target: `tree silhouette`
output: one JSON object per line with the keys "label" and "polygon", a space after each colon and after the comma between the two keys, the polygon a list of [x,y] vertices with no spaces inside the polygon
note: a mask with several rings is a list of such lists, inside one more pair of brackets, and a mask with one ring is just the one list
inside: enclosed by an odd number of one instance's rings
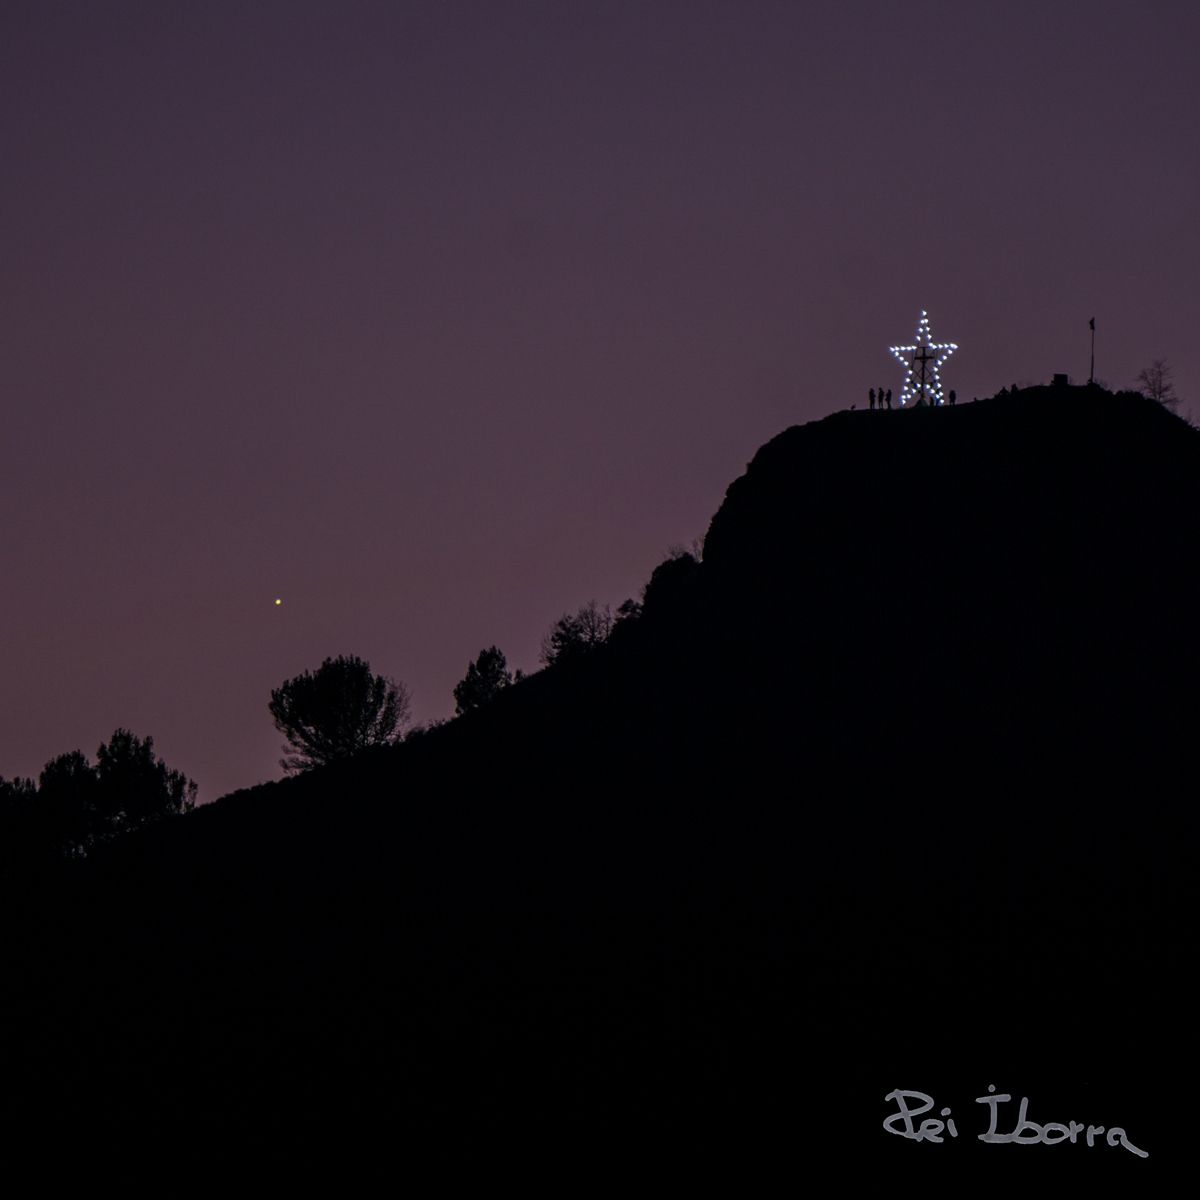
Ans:
{"label": "tree silhouette", "polygon": [[139,739],[128,730],[119,727],[106,744],[98,747],[95,773],[97,784],[97,837],[109,837],[129,832],[160,820],[186,812],[194,808],[197,786],[180,771],[170,769],[154,755],[152,738]]}
{"label": "tree silhouette", "polygon": [[106,830],[100,816],[99,786],[96,770],[80,750],[60,755],[46,763],[39,777],[36,813],[34,819],[35,839],[70,857],[81,857],[98,841],[103,840]]}
{"label": "tree silhouette", "polygon": [[62,754],[46,763],[35,786],[31,780],[0,781],[0,803],[5,834],[20,844],[30,859],[52,854],[76,859],[87,855],[95,846],[142,827],[193,809],[198,786],[179,771],[170,769],[154,754],[152,738],[140,739],[125,729],[116,729],[109,741],[98,748],[95,766],[80,750]]}
{"label": "tree silhouette", "polygon": [[1173,410],[1179,403],[1179,399],[1176,395],[1172,378],[1172,369],[1166,360],[1158,359],[1138,373],[1136,381],[1144,395]]}
{"label": "tree silhouette", "polygon": [[288,680],[272,691],[269,709],[278,730],[285,735],[290,755],[279,761],[288,772],[300,772],[350,757],[368,747],[390,744],[399,740],[410,713],[410,696],[404,684],[372,673],[368,663],[354,655],[325,659],[319,669]]}
{"label": "tree silhouette", "polygon": [[33,780],[20,777],[10,779],[0,778],[0,870],[6,872],[18,863],[27,864],[31,856],[31,833],[36,815],[37,786]]}
{"label": "tree silhouette", "polygon": [[582,606],[575,614],[566,614],[558,619],[543,640],[540,657],[543,664],[548,666],[561,662],[577,659],[607,641],[612,631],[614,622],[609,606],[600,607],[594,599]]}
{"label": "tree silhouette", "polygon": [[13,810],[30,804],[36,796],[37,789],[35,782],[27,778],[19,777],[8,779],[0,776],[0,812],[4,813],[6,819]]}
{"label": "tree silhouette", "polygon": [[476,660],[468,666],[466,675],[454,688],[454,696],[456,703],[456,713],[460,715],[483,706],[514,681],[512,673],[508,670],[505,656],[497,647],[493,646],[480,652]]}
{"label": "tree silhouette", "polygon": [[617,608],[614,620],[614,626],[630,621],[636,620],[642,614],[642,607],[641,603],[631,598],[627,598]]}

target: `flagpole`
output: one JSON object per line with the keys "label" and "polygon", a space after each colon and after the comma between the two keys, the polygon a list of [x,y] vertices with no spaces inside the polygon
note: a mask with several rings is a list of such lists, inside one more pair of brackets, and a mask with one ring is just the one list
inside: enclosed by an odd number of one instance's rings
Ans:
{"label": "flagpole", "polygon": [[1095,320],[1093,317],[1089,322],[1091,333],[1091,355],[1089,379],[1089,385],[1094,384],[1094,354],[1095,332]]}

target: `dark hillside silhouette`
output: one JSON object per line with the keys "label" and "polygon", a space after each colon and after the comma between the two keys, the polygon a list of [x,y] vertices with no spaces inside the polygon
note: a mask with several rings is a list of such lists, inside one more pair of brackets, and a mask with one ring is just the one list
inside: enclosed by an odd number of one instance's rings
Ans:
{"label": "dark hillside silhouette", "polygon": [[[1188,1132],[1194,831],[1200,435],[1152,400],[1060,385],[950,408],[846,412],[780,434],[760,449],[711,520],[702,560],[680,555],[657,568],[639,613],[617,623],[602,643],[495,693],[486,705],[407,743],[241,793],[125,842],[10,909],[18,984],[8,993],[9,1127],[42,1137],[39,1115],[53,1105],[56,1128],[81,1129],[110,1155],[130,1122],[169,1161],[191,1145],[219,1172],[249,1150],[299,1178],[323,1147],[339,1172],[405,1172],[442,1141],[489,1164],[497,1141],[527,1164],[635,1163],[645,1149],[681,1184],[781,1171],[801,1185],[849,1162],[858,1181],[951,1189],[995,1178],[1150,1193],[1191,1152]],[[1031,1120],[1121,1123],[1149,1160],[1117,1148],[985,1146],[976,1139],[986,1085],[1029,1098]],[[953,1107],[961,1137],[938,1147],[885,1134],[885,1093],[919,1088]],[[19,917],[42,904],[35,937]]]}

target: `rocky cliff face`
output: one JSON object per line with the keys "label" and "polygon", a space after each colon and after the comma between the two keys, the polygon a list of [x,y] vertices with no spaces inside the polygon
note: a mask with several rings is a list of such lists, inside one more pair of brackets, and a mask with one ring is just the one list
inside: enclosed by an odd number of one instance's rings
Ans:
{"label": "rocky cliff face", "polygon": [[1190,625],[1200,595],[1199,556],[1187,551],[1200,533],[1200,435],[1153,402],[1085,388],[1041,388],[951,409],[847,413],[786,431],[762,448],[715,515],[705,543],[704,574],[735,636],[777,638],[784,653],[799,640],[825,664],[839,723],[860,717],[876,730],[885,718],[931,733],[978,719],[1025,729],[1029,737],[1059,737],[1059,727],[1146,733],[1160,720],[1179,730],[1177,698],[1196,666]]}

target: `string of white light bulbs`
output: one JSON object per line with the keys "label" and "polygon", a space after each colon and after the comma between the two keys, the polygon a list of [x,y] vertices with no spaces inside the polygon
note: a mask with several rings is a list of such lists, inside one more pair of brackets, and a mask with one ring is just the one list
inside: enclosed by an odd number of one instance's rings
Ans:
{"label": "string of white light bulbs", "polygon": [[901,406],[906,406],[911,402],[941,405],[945,403],[940,377],[940,368],[959,347],[954,343],[936,343],[931,338],[929,317],[926,311],[922,309],[917,327],[915,344],[889,347],[890,352],[907,370],[899,401]]}

